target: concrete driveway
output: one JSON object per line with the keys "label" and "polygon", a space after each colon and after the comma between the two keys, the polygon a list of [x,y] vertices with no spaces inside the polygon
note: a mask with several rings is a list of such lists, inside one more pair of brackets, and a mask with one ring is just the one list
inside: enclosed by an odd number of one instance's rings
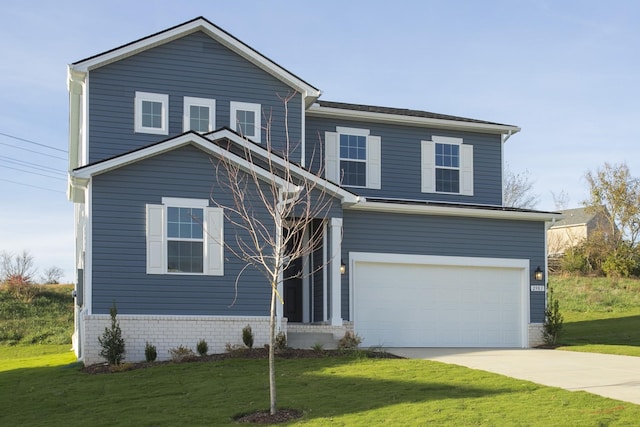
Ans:
{"label": "concrete driveway", "polygon": [[454,364],[495,373],[544,385],[557,387],[572,391],[583,390],[591,393],[640,405],[640,357],[623,356],[555,350],[533,349],[428,348],[389,348],[388,352],[404,357],[418,359],[425,359]]}

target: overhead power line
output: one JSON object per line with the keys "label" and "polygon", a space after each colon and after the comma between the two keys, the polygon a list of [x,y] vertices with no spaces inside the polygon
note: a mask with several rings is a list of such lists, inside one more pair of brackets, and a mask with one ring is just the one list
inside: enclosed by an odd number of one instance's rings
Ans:
{"label": "overhead power line", "polygon": [[3,166],[4,169],[10,169],[22,172],[28,173],[45,177],[51,179],[66,181],[66,179],[65,178],[55,177],[48,175],[32,171],[26,170],[21,169],[8,166]]}
{"label": "overhead power line", "polygon": [[0,132],[0,135],[2,135],[6,137],[18,140],[32,144],[60,152],[67,153],[67,150],[65,150],[55,147],[30,140],[12,135]]}
{"label": "overhead power line", "polygon": [[0,162],[10,163],[15,165],[24,166],[36,169],[44,172],[57,174],[60,175],[66,175],[66,173],[60,169],[53,168],[41,165],[31,162],[24,161],[17,159],[5,156],[0,156]]}
{"label": "overhead power line", "polygon": [[0,144],[10,146],[10,147],[33,153],[41,155],[48,157],[66,161],[67,159],[63,157],[57,156],[50,154],[48,154],[22,147],[10,144],[6,142],[0,141]]}
{"label": "overhead power line", "polygon": [[60,193],[64,194],[64,191],[56,190],[52,189],[24,183],[19,182],[5,179],[0,177],[0,181],[3,181],[8,182],[13,184],[25,186],[35,188],[52,192]]}

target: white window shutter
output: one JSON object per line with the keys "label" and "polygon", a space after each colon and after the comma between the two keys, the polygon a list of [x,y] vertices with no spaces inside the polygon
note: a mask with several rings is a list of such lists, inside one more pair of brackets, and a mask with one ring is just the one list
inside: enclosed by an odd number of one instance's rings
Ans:
{"label": "white window shutter", "polygon": [[206,269],[205,274],[221,276],[224,275],[224,214],[222,208],[205,208],[205,216],[206,220],[205,229],[205,245]]}
{"label": "white window shutter", "polygon": [[339,165],[339,152],[338,133],[334,132],[327,132],[325,134],[325,178],[328,180],[339,184],[341,180]]}
{"label": "white window shutter", "polygon": [[381,188],[381,136],[368,136],[367,141],[367,188],[377,189]]}
{"label": "white window shutter", "polygon": [[474,192],[474,181],[473,158],[473,145],[464,144],[460,146],[460,159],[461,165],[460,172],[461,176],[460,185],[461,185],[460,192],[463,195],[473,196]]}
{"label": "white window shutter", "polygon": [[421,191],[424,193],[435,193],[435,143],[432,141],[421,141]]}
{"label": "white window shutter", "polygon": [[147,274],[163,274],[166,272],[165,263],[166,257],[165,253],[164,230],[164,205],[158,205],[146,204],[146,243],[147,261],[146,270]]}

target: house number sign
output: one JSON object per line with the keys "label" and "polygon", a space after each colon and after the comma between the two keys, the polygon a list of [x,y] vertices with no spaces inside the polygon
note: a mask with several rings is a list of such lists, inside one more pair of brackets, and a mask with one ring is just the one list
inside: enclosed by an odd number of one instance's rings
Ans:
{"label": "house number sign", "polygon": [[543,285],[531,285],[531,292],[544,292],[545,290],[545,286]]}

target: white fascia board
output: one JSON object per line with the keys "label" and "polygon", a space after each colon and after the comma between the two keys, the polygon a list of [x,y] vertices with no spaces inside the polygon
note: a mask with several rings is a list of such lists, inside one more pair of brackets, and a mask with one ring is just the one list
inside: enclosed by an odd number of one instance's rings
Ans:
{"label": "white fascia board", "polygon": [[494,219],[511,220],[538,221],[551,221],[560,217],[560,214],[541,212],[528,212],[508,211],[463,207],[452,207],[391,203],[371,202],[366,201],[347,207],[344,209],[394,213],[424,215],[441,216],[451,216]]}
{"label": "white fascia board", "polygon": [[229,34],[204,19],[200,18],[171,29],[137,41],[80,62],[70,65],[74,70],[86,72],[120,60],[138,53],[183,37],[194,32],[201,31],[231,50],[301,93],[306,98],[311,98],[311,102],[320,96],[320,91],[289,72]]}
{"label": "white fascia board", "polygon": [[[281,167],[290,169],[292,173],[301,177],[306,180],[316,182],[319,177],[302,168],[291,163],[288,166],[286,160],[276,155],[269,155],[268,151],[262,147],[252,143],[244,138],[240,137],[235,133],[227,129],[223,129],[206,135],[204,137],[214,140],[222,138],[227,138],[243,146],[243,148],[266,158],[270,158],[272,162]],[[354,204],[360,202],[360,197],[343,189],[339,186],[327,180],[322,179],[324,182],[320,183],[319,187],[323,189],[327,194],[334,195],[340,198],[343,204]]]}
{"label": "white fascia board", "polygon": [[359,111],[355,110],[326,107],[314,104],[306,112],[311,116],[329,118],[347,119],[396,124],[447,129],[453,129],[467,131],[475,131],[498,134],[515,134],[521,130],[519,127],[515,126],[459,121],[429,118],[374,112]]}
{"label": "white fascia board", "polygon": [[296,186],[269,172],[229,152],[194,133],[187,133],[170,140],[133,152],[89,166],[71,172],[71,178],[80,184],[83,180],[88,180],[92,177],[139,161],[148,158],[164,153],[189,144],[194,145],[206,152],[211,154],[219,158],[225,157],[231,162],[237,164],[243,171],[254,173],[260,178],[267,182],[274,182],[280,187],[288,191],[295,191]]}

